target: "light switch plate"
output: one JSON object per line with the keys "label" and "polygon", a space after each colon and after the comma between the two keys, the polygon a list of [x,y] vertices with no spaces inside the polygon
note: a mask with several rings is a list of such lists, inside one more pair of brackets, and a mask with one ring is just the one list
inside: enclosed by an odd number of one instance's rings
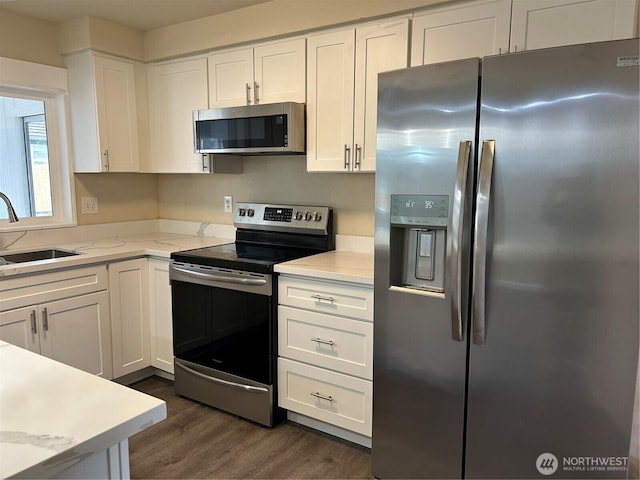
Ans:
{"label": "light switch plate", "polygon": [[232,213],[233,209],[233,203],[232,196],[228,195],[224,195],[224,212],[227,213]]}

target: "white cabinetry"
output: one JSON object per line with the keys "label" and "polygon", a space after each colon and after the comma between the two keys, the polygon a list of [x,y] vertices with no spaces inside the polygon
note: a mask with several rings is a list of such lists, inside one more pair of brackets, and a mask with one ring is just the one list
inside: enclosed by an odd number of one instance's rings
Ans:
{"label": "white cabinetry", "polygon": [[174,374],[173,350],[172,312],[171,291],[169,277],[169,260],[149,258],[149,278],[150,324],[151,346],[151,365],[170,374]]}
{"label": "white cabinetry", "polygon": [[518,51],[573,44],[629,38],[635,37],[637,17],[637,0],[513,0],[513,6],[511,28],[511,51]]}
{"label": "white cabinetry", "polygon": [[111,321],[113,353],[113,373],[115,378],[140,370],[150,365],[149,295],[148,261],[145,257],[132,260],[110,263],[108,267],[109,271],[109,282]]}
{"label": "white cabinetry", "polygon": [[373,318],[373,290],[370,286],[333,282],[283,275],[279,278],[278,339],[279,356],[278,363],[278,404],[283,408],[367,437],[371,437],[372,406]]}
{"label": "white cabinetry", "polygon": [[637,0],[478,0],[447,7],[438,7],[415,14],[413,22],[411,66],[475,57],[541,48],[634,37],[636,30]]}
{"label": "white cabinetry", "polygon": [[207,77],[207,58],[196,58],[175,62],[148,66],[150,135],[151,143],[152,171],[158,173],[209,173],[208,157],[194,153],[192,110],[208,108]]}
{"label": "white cabinetry", "polygon": [[209,87],[209,106],[213,108],[289,101],[305,103],[305,40],[301,38],[254,46],[254,48],[217,52],[208,57]]}
{"label": "white cabinetry", "polygon": [[0,281],[0,339],[41,354],[61,362],[108,379],[112,378],[109,300],[107,290],[107,272],[104,265],[9,279]]}
{"label": "white cabinetry", "polygon": [[415,66],[473,57],[479,57],[508,52],[511,15],[511,0],[472,1],[453,7],[436,8],[414,15],[412,33],[411,65]]}
{"label": "white cabinetry", "polygon": [[135,172],[140,170],[140,163],[138,139],[138,121],[136,99],[136,68],[143,68],[133,62],[99,55],[88,51],[66,57],[69,87],[69,98],[74,158],[74,167],[76,172]]}
{"label": "white cabinetry", "polygon": [[377,105],[377,76],[380,72],[407,67],[408,37],[408,18],[404,18],[345,30],[338,30],[311,36],[307,40],[307,171],[324,171],[343,172],[354,171],[371,172],[375,171]]}

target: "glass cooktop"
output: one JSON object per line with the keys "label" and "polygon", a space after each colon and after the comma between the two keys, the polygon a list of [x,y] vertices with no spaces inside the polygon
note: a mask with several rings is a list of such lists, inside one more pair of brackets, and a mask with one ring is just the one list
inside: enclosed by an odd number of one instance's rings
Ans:
{"label": "glass cooktop", "polygon": [[267,246],[259,246],[240,243],[230,243],[221,245],[171,253],[171,259],[179,262],[248,271],[260,273],[272,273],[275,264],[319,253],[321,251],[302,248],[286,248]]}

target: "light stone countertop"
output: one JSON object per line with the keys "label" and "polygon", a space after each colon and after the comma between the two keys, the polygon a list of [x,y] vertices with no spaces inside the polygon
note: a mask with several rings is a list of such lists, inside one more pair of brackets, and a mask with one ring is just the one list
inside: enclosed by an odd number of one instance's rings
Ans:
{"label": "light stone countertop", "polygon": [[275,271],[284,274],[296,275],[320,279],[357,283],[365,285],[373,285],[373,277],[374,255],[370,253],[343,251],[331,251],[278,264],[275,267]]}
{"label": "light stone countertop", "polygon": [[[152,232],[128,235],[117,235],[112,237],[95,240],[88,240],[71,243],[56,244],[55,248],[75,251],[81,254],[48,260],[0,265],[0,279],[18,275],[41,273],[59,268],[79,267],[95,263],[109,262],[145,256],[151,256],[169,259],[171,252],[230,243],[235,240],[228,238],[212,237],[177,233]],[[2,254],[19,253],[22,249],[0,251],[0,257]],[[26,250],[41,250],[52,246],[31,248]]]}
{"label": "light stone countertop", "polygon": [[92,454],[100,452],[161,421],[166,418],[166,405],[164,401],[113,382],[98,377],[21,348],[0,341],[0,479],[18,475],[24,478],[48,478],[83,460]]}

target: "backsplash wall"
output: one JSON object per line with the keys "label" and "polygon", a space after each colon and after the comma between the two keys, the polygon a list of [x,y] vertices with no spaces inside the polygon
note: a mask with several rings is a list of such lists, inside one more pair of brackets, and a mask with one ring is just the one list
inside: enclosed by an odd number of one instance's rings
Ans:
{"label": "backsplash wall", "polygon": [[244,174],[227,174],[201,175],[159,174],[159,218],[226,224],[232,224],[232,215],[223,212],[223,195],[233,195],[234,204],[239,201],[327,205],[334,208],[336,219],[336,233],[344,235],[373,236],[374,228],[374,173],[307,173],[305,156],[269,156],[265,157],[244,157]]}

